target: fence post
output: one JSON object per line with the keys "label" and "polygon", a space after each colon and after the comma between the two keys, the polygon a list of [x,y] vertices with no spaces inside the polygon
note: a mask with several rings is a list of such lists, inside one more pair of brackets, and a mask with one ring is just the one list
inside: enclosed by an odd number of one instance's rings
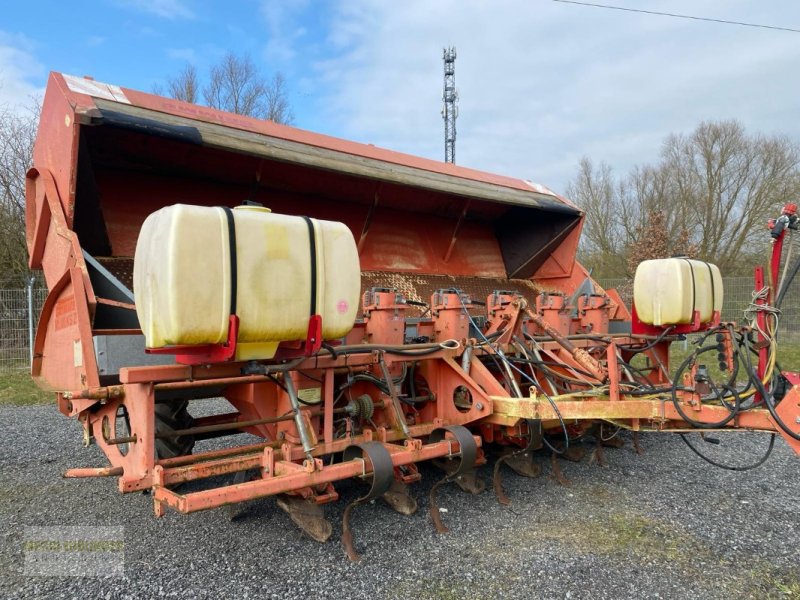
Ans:
{"label": "fence post", "polygon": [[28,322],[29,354],[30,366],[32,367],[34,348],[33,313],[33,289],[34,277],[32,276],[28,279],[27,292],[28,314]]}

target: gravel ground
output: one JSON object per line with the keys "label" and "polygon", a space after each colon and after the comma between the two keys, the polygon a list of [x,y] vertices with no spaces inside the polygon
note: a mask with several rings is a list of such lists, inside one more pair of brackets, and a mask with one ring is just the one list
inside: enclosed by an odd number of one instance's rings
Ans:
{"label": "gravel ground", "polygon": [[[342,500],[325,508],[335,527],[332,540],[323,546],[303,536],[270,498],[250,503],[241,519],[231,522],[225,509],[184,516],[171,511],[160,520],[153,517],[151,497],[140,493],[122,496],[111,479],[64,480],[60,474],[69,467],[103,465],[103,458],[97,447],[83,448],[78,423],[64,419],[52,406],[0,407],[0,598],[145,598],[171,596],[183,598],[256,597],[293,598],[607,598],[648,597],[673,598],[733,598],[800,597],[800,562],[797,555],[800,462],[780,439],[769,462],[753,472],[737,473],[717,469],[697,459],[676,436],[643,435],[644,456],[636,456],[630,446],[606,450],[608,468],[582,463],[560,463],[572,486],[563,488],[550,477],[549,461],[541,455],[544,476],[527,480],[506,470],[505,487],[514,504],[506,508],[497,503],[490,486],[483,494],[471,497],[452,485],[440,490],[440,501],[450,533],[436,535],[427,513],[427,491],[439,475],[432,467],[423,466],[423,481],[412,488],[421,510],[409,518],[395,513],[381,502],[356,508],[352,522],[361,563],[349,563],[338,541],[343,507],[364,489],[357,481],[337,484]],[[24,577],[23,538],[25,527],[57,525],[124,526],[124,577]],[[716,456],[761,455],[765,438],[743,433],[720,446],[701,445]],[[490,484],[491,462],[479,471]]]}

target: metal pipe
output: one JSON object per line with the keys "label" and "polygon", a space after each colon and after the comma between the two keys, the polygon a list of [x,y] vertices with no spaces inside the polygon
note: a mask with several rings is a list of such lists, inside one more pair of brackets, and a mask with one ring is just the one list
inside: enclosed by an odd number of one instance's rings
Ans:
{"label": "metal pipe", "polygon": [[[173,431],[168,433],[156,433],[154,437],[157,439],[165,439],[189,435],[193,435],[239,429],[244,427],[248,427],[266,424],[273,424],[294,419],[294,415],[291,414],[257,420],[243,421],[235,421],[196,427]],[[319,411],[309,416],[317,416],[323,414]]]}
{"label": "metal pipe", "polygon": [[462,355],[461,366],[464,371],[469,375],[470,369],[472,356],[474,347],[470,344],[471,345],[467,345]]}
{"label": "metal pipe", "polygon": [[376,351],[382,351],[391,354],[395,351],[406,353],[409,351],[421,350],[448,349],[456,349],[454,348],[442,347],[441,343],[423,343],[419,344],[392,345],[372,344],[354,344],[352,345],[333,347],[337,354],[368,353]]}
{"label": "metal pipe", "polygon": [[251,383],[259,383],[271,381],[269,377],[265,375],[250,375],[246,376],[239,376],[197,380],[181,381],[158,383],[153,386],[156,391],[170,390],[191,389],[205,387],[212,387],[222,385],[229,385]]}
{"label": "metal pipe", "polygon": [[258,383],[272,381],[267,375],[281,373],[294,369],[307,359],[304,357],[300,357],[285,363],[276,365],[263,365],[263,373],[248,375],[239,375],[227,377],[158,383],[154,385],[154,390],[168,390],[191,389],[202,387],[211,387],[221,385],[230,385],[250,383]]}
{"label": "metal pipe", "polygon": [[105,467],[103,468],[75,468],[69,469],[63,473],[63,477],[68,478],[106,477],[107,476],[119,476],[123,475],[123,467]]}
{"label": "metal pipe", "polygon": [[304,451],[311,460],[311,453],[314,447],[311,441],[311,437],[306,427],[306,423],[303,419],[300,404],[292,377],[283,377],[285,386],[294,414],[295,424],[299,434]]}
{"label": "metal pipe", "polygon": [[30,365],[32,366],[33,361],[34,349],[33,307],[33,302],[32,291],[35,278],[31,276],[28,281],[27,288],[28,316],[29,352]]}
{"label": "metal pipe", "polygon": [[[620,338],[628,338],[646,341],[652,341],[660,338],[665,340],[674,336],[661,336],[641,334],[623,333],[599,333],[595,334],[576,334],[561,336],[565,339],[570,340],[592,340]],[[536,341],[546,341],[553,339],[549,336],[538,336],[530,335],[526,338]]]}
{"label": "metal pipe", "polygon": [[[169,439],[184,436],[233,431],[246,427],[289,421],[295,419],[294,413],[280,416],[248,421],[231,421],[209,425],[157,433],[152,436],[156,439]],[[127,443],[135,443],[139,440],[136,435],[105,440],[107,444],[116,445]],[[321,410],[312,411],[305,411],[309,417],[323,417],[325,413]],[[341,407],[333,410],[333,414],[344,414],[348,409]],[[433,395],[418,397],[418,401],[425,401],[435,399]],[[381,409],[385,408],[384,402],[376,402],[373,407]]]}
{"label": "metal pipe", "polygon": [[105,440],[107,444],[112,445],[119,445],[129,443],[136,443],[138,439],[135,434],[131,436],[129,436],[116,438],[112,438]]}
{"label": "metal pipe", "polygon": [[[195,427],[165,432],[155,433],[153,437],[156,439],[169,439],[186,436],[237,430],[242,428],[266,424],[271,424],[295,419],[294,414],[282,415],[284,416],[266,418],[257,420],[241,421],[232,421],[211,425]],[[105,441],[111,445],[115,445],[127,443],[136,443],[137,439],[136,435],[126,437],[114,438]],[[310,412],[310,416],[322,416],[321,410],[314,412]]]}
{"label": "metal pipe", "polygon": [[72,400],[82,399],[89,400],[103,400],[124,398],[124,385],[112,385],[112,386],[93,388],[75,391],[66,391],[62,393],[63,399]]}
{"label": "metal pipe", "polygon": [[526,308],[525,311],[529,318],[549,336],[571,354],[578,363],[595,378],[602,382],[606,381],[607,375],[601,364],[582,348],[578,348],[534,311]]}

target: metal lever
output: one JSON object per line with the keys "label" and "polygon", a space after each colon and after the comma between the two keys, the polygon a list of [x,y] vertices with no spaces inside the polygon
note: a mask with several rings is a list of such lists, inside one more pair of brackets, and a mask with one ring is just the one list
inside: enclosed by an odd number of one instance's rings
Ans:
{"label": "metal lever", "polygon": [[399,398],[395,389],[391,375],[382,356],[380,360],[380,365],[383,377],[387,384],[395,415],[399,425],[406,439],[410,439],[411,435],[406,420],[405,414],[402,409]]}

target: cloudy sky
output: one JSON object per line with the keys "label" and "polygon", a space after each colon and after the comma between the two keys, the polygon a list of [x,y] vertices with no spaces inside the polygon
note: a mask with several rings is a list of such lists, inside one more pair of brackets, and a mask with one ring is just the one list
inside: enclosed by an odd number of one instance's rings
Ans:
{"label": "cloudy sky", "polygon": [[[5,4],[0,25],[0,103],[16,107],[42,91],[49,70],[92,76],[98,80],[147,91],[190,61],[203,72],[226,52],[247,53],[268,73],[280,69],[289,81],[296,126],[437,159],[443,158],[442,87],[442,46],[457,46],[456,83],[460,94],[457,151],[458,164],[537,181],[563,192],[583,155],[607,162],[621,173],[637,163],[656,160],[662,138],[670,132],[689,131],[702,120],[737,118],[751,131],[786,134],[800,140],[798,65],[800,61],[800,33],[754,28],[640,14],[540,0],[497,1],[255,0],[106,0],[62,2],[32,1]],[[800,2],[791,0],[595,0],[604,4],[800,29]]]}

